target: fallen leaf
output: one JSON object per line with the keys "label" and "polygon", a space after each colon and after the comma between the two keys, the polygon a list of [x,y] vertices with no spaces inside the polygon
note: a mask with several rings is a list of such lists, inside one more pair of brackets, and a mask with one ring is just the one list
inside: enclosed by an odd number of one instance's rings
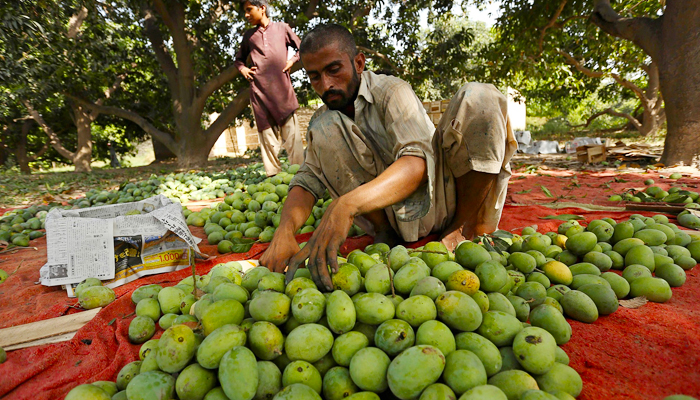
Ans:
{"label": "fallen leaf", "polygon": [[634,309],[639,308],[645,305],[648,301],[646,297],[645,296],[641,296],[628,300],[619,300],[619,305],[620,305],[626,308]]}
{"label": "fallen leaf", "polygon": [[543,185],[540,185],[541,189],[546,196],[552,198],[554,197],[550,191]]}
{"label": "fallen leaf", "polygon": [[531,189],[527,190],[523,190],[518,192],[515,192],[515,194],[524,194],[529,193],[533,190]]}

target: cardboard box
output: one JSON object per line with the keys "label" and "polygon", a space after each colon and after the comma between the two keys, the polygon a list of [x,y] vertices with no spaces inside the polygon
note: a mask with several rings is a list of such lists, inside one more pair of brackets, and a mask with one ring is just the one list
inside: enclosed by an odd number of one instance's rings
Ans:
{"label": "cardboard box", "polygon": [[596,163],[606,161],[607,157],[607,153],[605,145],[585,145],[583,146],[577,147],[576,151],[577,155],[577,161],[584,163]]}

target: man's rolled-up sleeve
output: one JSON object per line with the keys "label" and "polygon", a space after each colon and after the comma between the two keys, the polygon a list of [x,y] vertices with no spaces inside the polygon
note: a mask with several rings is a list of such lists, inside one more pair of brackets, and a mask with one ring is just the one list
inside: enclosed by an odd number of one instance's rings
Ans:
{"label": "man's rolled-up sleeve", "polygon": [[434,127],[427,119],[421,102],[407,83],[401,81],[392,91],[392,95],[387,98],[385,120],[387,133],[397,139],[393,151],[394,160],[406,156],[422,157],[426,162],[428,182],[420,187],[406,199],[392,206],[398,220],[406,222],[420,219],[428,213],[432,204],[433,194],[433,184],[435,177],[435,164],[434,151],[432,145],[432,139],[434,132]]}

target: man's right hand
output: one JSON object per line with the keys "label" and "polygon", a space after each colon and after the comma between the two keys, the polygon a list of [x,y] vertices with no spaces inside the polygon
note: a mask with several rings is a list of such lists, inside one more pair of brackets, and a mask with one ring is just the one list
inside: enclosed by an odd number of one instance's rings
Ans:
{"label": "man's right hand", "polygon": [[259,260],[261,266],[267,267],[270,271],[275,272],[283,273],[287,267],[290,259],[301,250],[296,241],[294,235],[283,235],[275,235],[270,245]]}
{"label": "man's right hand", "polygon": [[256,73],[257,68],[258,67],[254,66],[250,68],[244,67],[243,67],[240,72],[244,77],[245,79],[252,82]]}

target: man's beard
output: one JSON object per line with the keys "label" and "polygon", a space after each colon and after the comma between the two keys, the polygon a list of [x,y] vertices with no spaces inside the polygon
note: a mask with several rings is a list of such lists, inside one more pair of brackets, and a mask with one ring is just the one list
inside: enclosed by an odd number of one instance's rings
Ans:
{"label": "man's beard", "polygon": [[[342,110],[349,106],[355,99],[359,90],[360,79],[356,69],[355,72],[345,91],[338,89],[330,89],[323,93],[321,97],[322,100],[330,110]],[[337,95],[338,97],[331,100],[327,99],[332,95]]]}

